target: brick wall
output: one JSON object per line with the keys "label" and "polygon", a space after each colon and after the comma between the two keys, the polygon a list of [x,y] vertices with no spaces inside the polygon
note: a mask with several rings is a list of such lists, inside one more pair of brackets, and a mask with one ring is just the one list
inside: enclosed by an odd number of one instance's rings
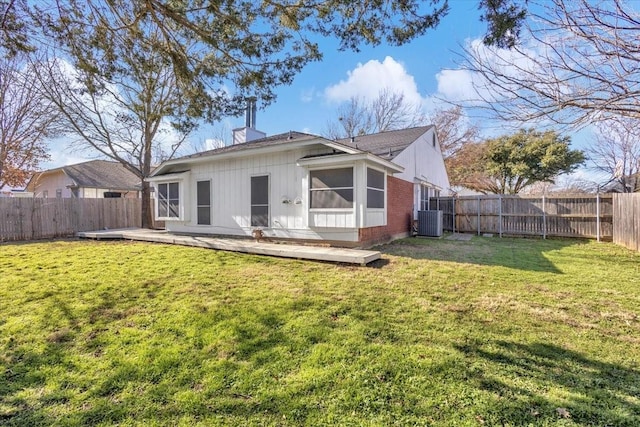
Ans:
{"label": "brick wall", "polygon": [[387,176],[387,225],[385,226],[363,228],[359,230],[359,241],[362,246],[368,246],[389,241],[395,238],[406,236],[410,234],[412,221],[413,209],[413,183],[395,177]]}

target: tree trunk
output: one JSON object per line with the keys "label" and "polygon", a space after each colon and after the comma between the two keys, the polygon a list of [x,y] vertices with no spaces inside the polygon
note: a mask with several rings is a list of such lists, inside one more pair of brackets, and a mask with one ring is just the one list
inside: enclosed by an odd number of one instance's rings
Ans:
{"label": "tree trunk", "polygon": [[151,204],[151,196],[150,185],[147,181],[142,181],[142,195],[141,218],[142,228],[153,228],[153,220],[152,216],[153,214],[153,210]]}

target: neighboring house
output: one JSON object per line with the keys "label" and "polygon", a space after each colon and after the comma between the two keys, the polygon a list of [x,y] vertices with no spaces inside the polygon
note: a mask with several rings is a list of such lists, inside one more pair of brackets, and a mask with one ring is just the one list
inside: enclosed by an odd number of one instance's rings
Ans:
{"label": "neighboring house", "polygon": [[87,162],[65,166],[40,172],[33,175],[27,185],[26,191],[33,193],[35,197],[52,198],[114,198],[118,197],[136,198],[140,197],[141,180],[133,173],[117,162],[101,160],[94,160]]}
{"label": "neighboring house", "polygon": [[640,192],[640,174],[633,174],[635,175],[626,176],[625,181],[626,189],[624,189],[622,184],[619,179],[614,180],[606,184],[601,190],[602,192],[607,193],[629,193]]}
{"label": "neighboring house", "polygon": [[148,179],[156,192],[156,219],[165,221],[167,231],[185,233],[249,236],[258,228],[265,236],[284,239],[319,240],[342,246],[364,246],[409,235],[414,218],[426,198],[448,188],[448,180],[433,126],[356,137],[352,140],[332,141],[318,136],[297,132],[291,132],[268,137],[250,127],[234,130],[234,145],[163,162]]}

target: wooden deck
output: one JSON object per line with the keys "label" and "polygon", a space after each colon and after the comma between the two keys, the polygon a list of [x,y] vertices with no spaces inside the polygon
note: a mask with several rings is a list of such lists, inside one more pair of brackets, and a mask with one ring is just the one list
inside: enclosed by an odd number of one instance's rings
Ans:
{"label": "wooden deck", "polygon": [[120,239],[164,243],[198,247],[221,250],[278,257],[311,260],[364,265],[381,258],[381,254],[377,251],[327,247],[309,246],[290,244],[281,244],[255,241],[246,239],[238,239],[174,234],[161,230],[139,229],[117,229],[75,233],[78,237],[94,239]]}

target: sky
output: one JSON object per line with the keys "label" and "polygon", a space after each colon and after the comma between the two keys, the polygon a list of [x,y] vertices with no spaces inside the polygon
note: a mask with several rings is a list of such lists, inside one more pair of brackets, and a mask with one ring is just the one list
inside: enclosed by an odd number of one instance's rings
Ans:
{"label": "sky", "polygon": [[[278,87],[276,101],[267,106],[258,105],[256,128],[270,135],[286,132],[292,130],[316,134],[322,134],[327,122],[335,119],[340,104],[353,96],[372,98],[385,88],[404,94],[405,99],[415,104],[421,104],[426,114],[444,99],[450,100],[462,97],[471,89],[471,79],[467,72],[457,69],[461,59],[462,45],[481,39],[486,31],[486,24],[479,20],[478,0],[450,0],[451,10],[438,27],[400,47],[383,44],[373,47],[363,45],[360,52],[339,51],[334,40],[324,39],[319,43],[324,56],[322,61],[309,64],[297,76],[291,85]],[[230,134],[232,129],[244,126],[244,116],[235,118],[228,118],[215,125],[204,125],[196,132],[192,134],[182,150],[183,155],[200,148],[207,148],[207,139],[219,139],[221,134]],[[46,169],[79,162],[96,157],[88,153],[75,151],[61,140],[50,143],[52,159],[41,166]],[[591,136],[589,130],[571,135],[573,148],[583,148]],[[477,122],[485,136],[496,136],[500,129],[483,121]]]}

